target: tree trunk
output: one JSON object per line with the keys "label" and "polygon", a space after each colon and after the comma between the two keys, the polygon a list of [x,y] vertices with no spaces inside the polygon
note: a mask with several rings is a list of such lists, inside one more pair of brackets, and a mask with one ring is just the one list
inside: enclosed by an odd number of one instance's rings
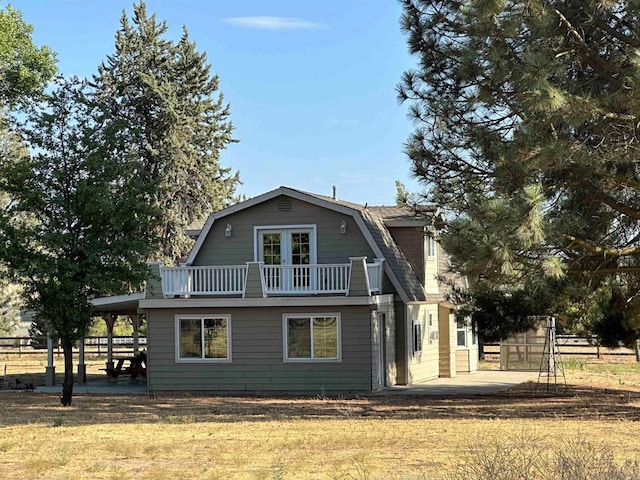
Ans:
{"label": "tree trunk", "polygon": [[74,377],[73,372],[73,345],[71,341],[63,338],[61,340],[64,356],[64,377],[62,394],[61,399],[62,406],[70,406],[72,402],[72,397]]}
{"label": "tree trunk", "polygon": [[635,353],[636,361],[639,362],[640,362],[640,340],[637,339],[635,342]]}

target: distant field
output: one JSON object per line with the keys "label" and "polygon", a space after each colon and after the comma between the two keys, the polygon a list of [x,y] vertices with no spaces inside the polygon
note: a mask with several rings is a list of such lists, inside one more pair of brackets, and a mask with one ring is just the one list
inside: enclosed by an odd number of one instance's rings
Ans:
{"label": "distant field", "polygon": [[[45,370],[47,363],[46,351],[39,350],[19,355],[13,353],[9,354],[0,352],[0,378],[6,373],[7,378],[14,384],[16,377],[22,384],[31,383],[35,385],[44,385],[45,381]],[[88,379],[100,378],[104,378],[105,374],[100,368],[105,368],[106,356],[88,355],[85,358],[86,368]],[[63,381],[64,367],[64,360],[62,355],[54,354],[54,365],[56,369],[56,383],[60,383]],[[74,367],[74,373],[77,373],[77,366]],[[73,363],[77,365],[77,357]]]}
{"label": "distant field", "polygon": [[[235,479],[438,479],[473,446],[499,439],[517,438],[523,432],[534,433],[542,446],[560,445],[578,438],[604,443],[615,451],[617,461],[640,459],[640,365],[635,363],[574,360],[565,363],[568,389],[556,395],[537,396],[531,383],[498,394],[461,397],[374,396],[340,397],[282,397],[178,395],[140,396],[75,396],[72,407],[62,408],[56,395],[27,392],[0,392],[0,479],[42,478],[53,479]],[[18,360],[0,357],[0,366],[7,364],[11,375],[29,377],[31,370],[45,367],[28,359]],[[89,362],[99,368],[104,359]]]}

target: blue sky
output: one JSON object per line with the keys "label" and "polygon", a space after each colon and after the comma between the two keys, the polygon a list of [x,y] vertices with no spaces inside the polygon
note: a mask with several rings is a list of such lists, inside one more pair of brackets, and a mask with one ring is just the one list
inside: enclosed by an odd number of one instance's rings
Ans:
{"label": "blue sky", "polygon": [[[413,128],[406,115],[407,107],[396,102],[395,87],[404,71],[416,64],[407,52],[406,41],[399,28],[400,6],[395,0],[326,0],[322,1],[248,0],[147,0],[147,10],[168,23],[170,37],[178,38],[184,24],[200,51],[206,52],[214,72],[220,76],[220,88],[231,107],[231,117],[239,143],[231,145],[221,156],[222,165],[239,171],[242,183],[237,191],[251,197],[283,185],[330,196],[334,184],[341,199],[378,205],[395,203],[395,180],[401,180],[412,192],[421,189],[410,174],[410,164],[403,152],[403,144]],[[61,74],[90,77],[98,66],[114,49],[114,38],[123,9],[131,15],[133,0],[15,0],[10,3],[22,12],[25,20],[33,25],[35,43],[48,45],[57,53]]]}

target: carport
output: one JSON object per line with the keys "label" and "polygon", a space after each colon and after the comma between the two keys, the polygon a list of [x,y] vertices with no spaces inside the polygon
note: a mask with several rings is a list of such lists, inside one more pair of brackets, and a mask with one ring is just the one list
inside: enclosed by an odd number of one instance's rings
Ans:
{"label": "carport", "polygon": [[[138,302],[144,298],[144,292],[130,294],[96,298],[92,300],[94,316],[99,316],[104,319],[107,329],[107,361],[105,367],[105,371],[113,371],[114,367],[113,354],[113,330],[115,322],[118,316],[127,316],[133,327],[133,342],[134,354],[139,352],[139,330],[144,320],[144,315],[138,312]],[[54,344],[51,332],[47,334],[47,361],[45,381],[46,386],[54,386],[55,382],[54,349]],[[86,383],[86,370],[84,346],[84,339],[79,341],[77,383]]]}

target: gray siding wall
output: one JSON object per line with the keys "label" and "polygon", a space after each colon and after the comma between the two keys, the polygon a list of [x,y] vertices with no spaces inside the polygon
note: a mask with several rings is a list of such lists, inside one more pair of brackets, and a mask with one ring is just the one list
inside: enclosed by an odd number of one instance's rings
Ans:
{"label": "gray siding wall", "polygon": [[[372,385],[377,386],[382,377],[383,384],[380,387],[396,385],[397,381],[396,348],[395,345],[395,337],[396,333],[395,324],[395,315],[392,305],[381,305],[378,310],[372,316]],[[381,362],[383,370],[381,377],[380,370]],[[383,329],[381,333],[379,329]]]}
{"label": "gray siding wall", "polygon": [[[147,311],[148,327],[148,385],[154,391],[236,391],[310,393],[319,394],[323,392],[371,392],[372,365],[370,309],[366,307],[345,307],[341,309],[342,362],[284,363],[283,358],[283,313],[336,313],[338,309],[310,308],[265,309],[249,308],[223,309],[151,310]],[[175,359],[175,318],[176,314],[220,314],[231,315],[232,344],[231,349],[232,361],[228,363],[177,363]]]}
{"label": "gray siding wall", "polygon": [[[208,236],[193,263],[195,265],[235,265],[254,260],[254,226],[313,224],[317,226],[317,260],[319,264],[336,263],[349,263],[349,257],[366,256],[368,262],[372,262],[375,257],[352,217],[292,198],[281,196],[227,216],[214,222]],[[230,237],[224,237],[224,230],[227,224],[232,225],[232,233]],[[347,222],[347,231],[344,235],[340,233],[340,226],[343,219]]]}

